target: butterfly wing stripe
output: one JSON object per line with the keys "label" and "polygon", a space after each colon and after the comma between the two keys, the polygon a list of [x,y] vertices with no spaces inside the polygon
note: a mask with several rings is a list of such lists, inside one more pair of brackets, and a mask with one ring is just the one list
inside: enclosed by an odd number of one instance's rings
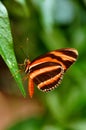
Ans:
{"label": "butterfly wing stripe", "polygon": [[60,63],[63,67],[65,71],[67,69],[75,62],[75,58],[74,60],[70,58],[71,59],[66,60],[65,61],[62,57],[54,55],[55,54],[48,54],[54,61],[54,59],[58,62],[56,63]]}
{"label": "butterfly wing stripe", "polygon": [[65,55],[67,55],[76,59],[77,59],[78,53],[76,49],[72,48],[65,48],[67,49],[62,49],[56,50],[56,52],[60,52]]}
{"label": "butterfly wing stripe", "polygon": [[57,80],[52,82],[53,83],[47,84],[45,85],[40,88],[40,86],[38,86],[39,89],[45,92],[51,91],[52,90],[57,87],[59,87],[57,86],[61,83],[59,82],[60,80],[60,76]]}
{"label": "butterfly wing stripe", "polygon": [[55,63],[58,63],[56,64],[61,66],[62,65],[64,69],[66,69],[65,65],[60,63],[63,63],[61,61],[63,60],[59,61],[59,59],[57,60],[56,56],[55,58],[53,54],[48,54],[50,53],[47,54],[43,57],[42,58],[38,58],[38,59],[33,61],[30,65],[29,70],[29,72],[32,71],[34,72],[35,71],[30,69],[32,69],[36,66],[40,65],[47,62],[51,62],[51,61]]}
{"label": "butterfly wing stripe", "polygon": [[[75,49],[69,49],[71,48],[67,49],[62,49],[54,51],[51,52],[46,54],[47,55],[41,56],[33,61],[30,65],[30,69],[34,67],[38,68],[37,67],[38,63],[40,67],[41,66],[43,65],[40,65],[44,63],[42,62],[52,62],[50,61],[54,62],[58,62],[57,63],[62,65],[65,70],[70,67],[73,63],[74,61],[75,63],[78,53]],[[32,70],[33,72],[33,69]]]}
{"label": "butterfly wing stripe", "polygon": [[64,60],[71,60],[76,61],[76,58],[66,55],[60,52],[56,52],[54,51],[49,54],[51,54],[56,55],[54,56],[60,57]]}
{"label": "butterfly wing stripe", "polygon": [[64,55],[66,55],[72,57],[76,59],[77,57],[76,53],[75,53],[71,51],[59,51]]}
{"label": "butterfly wing stripe", "polygon": [[38,64],[50,61],[52,60],[51,57],[47,57],[46,55],[39,57],[32,61],[30,65],[30,67],[34,67],[37,63]]}
{"label": "butterfly wing stripe", "polygon": [[33,80],[37,85],[40,84],[40,83],[52,78],[55,76],[60,74],[61,72],[61,67],[57,68],[59,69],[51,70],[52,71],[42,73],[37,76],[33,78]]}
{"label": "butterfly wing stripe", "polygon": [[46,91],[52,90],[53,89],[60,84],[61,81],[64,73],[63,69],[60,73],[52,78],[40,83],[38,86],[39,89]]}
{"label": "butterfly wing stripe", "polygon": [[45,72],[50,72],[50,71],[58,69],[60,66],[51,66],[49,67],[45,67],[35,71],[31,73],[30,74],[30,78],[33,79],[37,76],[37,75],[42,74]]}
{"label": "butterfly wing stripe", "polygon": [[[53,51],[50,52],[41,56],[40,56],[32,61],[31,64],[32,65],[37,64],[35,63],[43,62],[45,59],[46,62],[51,60],[49,56],[50,53],[54,52],[55,53],[56,52],[58,56],[61,56],[61,54],[65,54],[63,55],[68,56],[76,59],[78,55],[78,53],[76,49],[72,48],[62,48],[64,49],[60,49]],[[60,52],[60,53],[59,54],[59,52]],[[46,59],[46,57],[47,57],[47,58]]]}
{"label": "butterfly wing stripe", "polygon": [[34,64],[34,66],[30,66],[29,70],[30,68],[30,73],[34,72],[36,70],[40,69],[51,66],[55,66],[59,65],[60,67],[60,64],[55,62],[43,62],[45,63]]}
{"label": "butterfly wing stripe", "polygon": [[[35,66],[41,64],[45,62],[52,62],[50,61],[55,62],[57,63],[57,61],[55,59],[51,59],[53,58],[49,55],[51,54],[49,53],[46,54],[41,56],[37,58],[30,63],[30,69]],[[59,64],[60,63],[58,63],[58,64]]]}
{"label": "butterfly wing stripe", "polygon": [[[43,64],[44,60],[46,62],[48,59],[50,63],[50,61],[55,62],[58,64],[62,65],[65,71],[71,66],[76,59],[72,58],[68,59],[70,58],[65,58],[70,60],[65,60],[61,58],[63,57],[58,56],[57,57],[53,51],[54,54],[49,54],[49,53],[46,55],[47,56],[41,59],[37,59],[39,60],[32,62],[34,63],[30,65],[30,69],[29,70],[33,72],[34,72],[34,69],[31,70],[31,68],[35,68],[33,67],[40,65],[41,67],[41,64]],[[42,63],[41,63],[41,62],[42,62]]]}

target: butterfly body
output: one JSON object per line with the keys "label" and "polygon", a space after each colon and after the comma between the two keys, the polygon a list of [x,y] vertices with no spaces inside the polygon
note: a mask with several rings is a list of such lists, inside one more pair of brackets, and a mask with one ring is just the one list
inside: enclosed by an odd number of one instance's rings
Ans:
{"label": "butterfly body", "polygon": [[[30,63],[27,59],[26,61],[25,72],[28,73],[29,73],[29,78],[30,80],[28,85],[29,87],[29,91],[31,98],[33,94],[34,83],[37,85],[38,89],[42,90],[42,91],[46,92],[50,91],[58,86],[60,83],[66,70],[76,61],[78,54],[77,50],[72,48],[65,48],[63,49],[55,50],[48,53],[37,58]],[[33,83],[31,83],[32,81]]]}

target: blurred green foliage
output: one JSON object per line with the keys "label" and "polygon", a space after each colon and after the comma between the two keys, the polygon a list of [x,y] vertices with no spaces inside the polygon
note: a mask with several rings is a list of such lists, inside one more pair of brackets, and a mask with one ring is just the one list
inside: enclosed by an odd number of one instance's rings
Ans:
{"label": "blurred green foliage", "polygon": [[24,96],[26,95],[24,90],[20,76],[19,72],[16,76],[15,73],[16,72],[18,72],[18,68],[14,52],[13,45],[12,37],[10,29],[9,20],[8,15],[6,9],[0,1],[0,54],[9,68],[11,72],[19,87],[21,91],[21,92],[23,95]]}
{"label": "blurred green foliage", "polygon": [[[17,59],[19,63],[22,63],[24,59],[25,59],[27,55],[32,60],[36,57],[44,53],[55,49],[67,47],[72,47],[77,49],[79,53],[79,57],[77,61],[68,71],[65,75],[62,84],[55,90],[46,94],[42,93],[43,92],[36,91],[35,95],[38,95],[45,108],[45,114],[41,117],[35,117],[22,122],[22,123],[17,124],[11,128],[9,129],[12,130],[16,129],[21,130],[34,130],[38,129],[43,130],[86,130],[86,1],[84,0],[29,0],[14,0],[16,1],[8,0],[2,0],[3,4],[4,4],[8,11],[12,29],[12,33],[14,41],[14,47]],[[24,51],[25,55],[22,53]]]}

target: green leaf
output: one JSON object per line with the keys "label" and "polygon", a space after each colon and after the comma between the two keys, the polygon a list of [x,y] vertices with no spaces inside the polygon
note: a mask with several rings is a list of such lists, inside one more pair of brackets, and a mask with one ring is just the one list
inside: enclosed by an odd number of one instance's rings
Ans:
{"label": "green leaf", "polygon": [[12,74],[18,85],[20,90],[21,90],[21,92],[23,95],[24,96],[26,95],[25,91],[23,87],[21,77],[19,73],[15,74],[17,71],[18,73],[18,68],[17,63],[14,52],[13,47],[13,42],[11,33],[10,28],[9,20],[6,8],[5,8],[1,2],[0,3],[0,54],[10,70]]}

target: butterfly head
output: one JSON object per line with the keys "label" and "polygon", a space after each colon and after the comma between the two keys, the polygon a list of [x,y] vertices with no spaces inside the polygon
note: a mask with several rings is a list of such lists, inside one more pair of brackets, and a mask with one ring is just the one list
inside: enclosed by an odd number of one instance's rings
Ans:
{"label": "butterfly head", "polygon": [[29,72],[30,60],[29,59],[25,59],[24,62],[25,69],[25,73],[28,73]]}

